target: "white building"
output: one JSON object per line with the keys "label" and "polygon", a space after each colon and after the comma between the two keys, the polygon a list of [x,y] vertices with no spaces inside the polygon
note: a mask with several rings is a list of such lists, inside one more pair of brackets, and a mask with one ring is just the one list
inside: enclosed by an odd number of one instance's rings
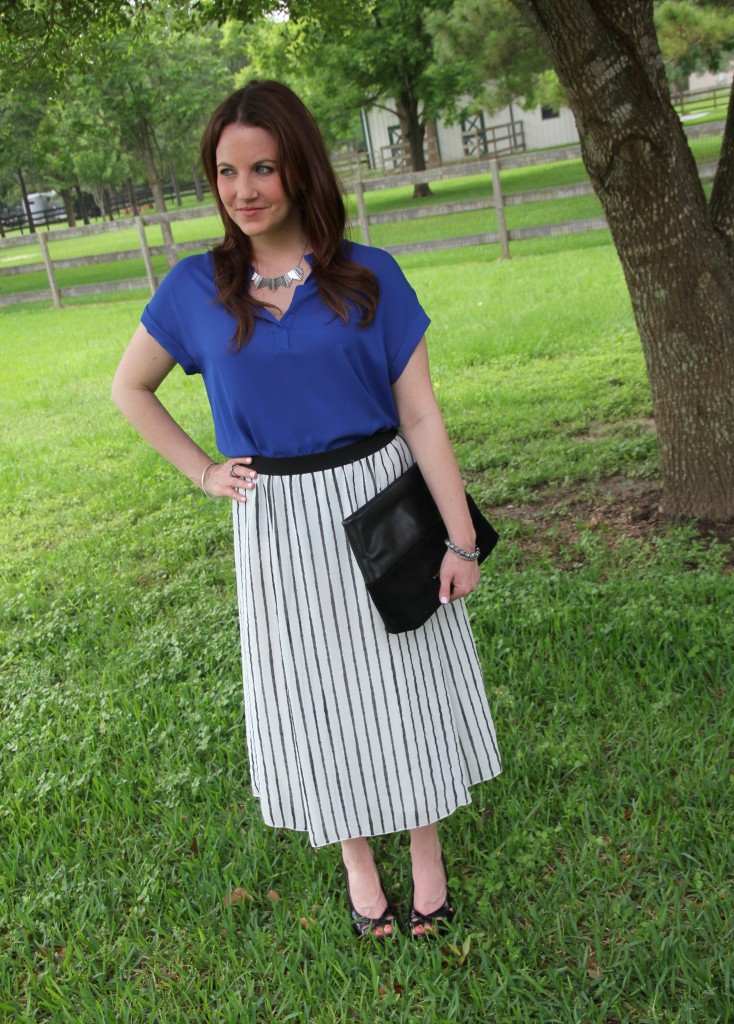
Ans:
{"label": "white building", "polygon": [[[579,142],[579,138],[571,111],[565,107],[558,111],[545,107],[523,108],[517,103],[513,103],[492,115],[482,111],[473,115],[467,115],[460,124],[448,125],[439,120],[427,125],[425,147],[428,167],[463,161],[473,156],[484,157],[528,150],[556,147]],[[403,142],[401,129],[397,116],[381,107],[362,111],[362,125],[371,168],[390,172],[411,169],[407,144]],[[690,93],[715,88],[723,90],[731,86],[734,72],[731,68],[719,74],[691,75],[689,86]],[[726,98],[722,102],[722,118],[726,113]]]}
{"label": "white building", "polygon": [[[559,111],[538,107],[527,110],[514,103],[491,115],[483,111],[466,116],[459,124],[448,125],[440,120],[427,125],[425,147],[428,167],[463,161],[472,156],[483,157],[532,149],[553,147],[578,142],[578,137],[573,116],[570,110],[563,108]],[[362,124],[371,167],[387,171],[396,171],[411,168],[398,117],[381,107],[362,111]]]}

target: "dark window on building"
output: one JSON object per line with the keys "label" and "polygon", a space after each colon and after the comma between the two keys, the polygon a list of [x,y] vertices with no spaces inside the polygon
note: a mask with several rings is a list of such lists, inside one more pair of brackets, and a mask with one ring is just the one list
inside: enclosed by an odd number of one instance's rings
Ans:
{"label": "dark window on building", "polygon": [[541,116],[543,120],[555,118],[560,116],[559,111],[551,106],[545,105],[541,105]]}

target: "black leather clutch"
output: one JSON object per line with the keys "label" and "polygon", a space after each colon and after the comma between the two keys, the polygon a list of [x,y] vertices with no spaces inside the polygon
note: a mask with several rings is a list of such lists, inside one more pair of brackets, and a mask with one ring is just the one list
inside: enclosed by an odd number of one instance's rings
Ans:
{"label": "black leather clutch", "polygon": [[[371,598],[389,633],[396,633],[418,629],[440,605],[438,572],[445,553],[446,528],[418,466],[414,464],[404,474],[343,521],[348,541],[364,578]],[[481,563],[497,544],[498,536],[468,493],[467,502],[476,531]]]}

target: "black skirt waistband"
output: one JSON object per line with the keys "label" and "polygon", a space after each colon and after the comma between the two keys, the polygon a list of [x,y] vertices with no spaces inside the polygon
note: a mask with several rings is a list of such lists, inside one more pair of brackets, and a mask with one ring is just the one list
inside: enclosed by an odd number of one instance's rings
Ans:
{"label": "black skirt waistband", "polygon": [[289,457],[275,458],[263,456],[252,456],[250,467],[259,473],[275,475],[293,475],[316,472],[347,465],[373,454],[385,447],[397,436],[397,428],[377,433],[345,446],[323,452]]}

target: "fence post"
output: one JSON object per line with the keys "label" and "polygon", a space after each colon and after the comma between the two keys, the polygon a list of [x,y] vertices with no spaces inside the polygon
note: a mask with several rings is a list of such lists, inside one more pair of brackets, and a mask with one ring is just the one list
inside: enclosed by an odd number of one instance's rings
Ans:
{"label": "fence post", "polygon": [[361,181],[356,181],[355,187],[359,216],[359,221],[362,233],[362,242],[366,245],[371,245],[368,217],[365,203],[363,186]]}
{"label": "fence post", "polygon": [[54,307],[58,309],[62,308],[61,294],[58,286],[52,261],[49,252],[47,236],[39,231],[37,237],[41,250],[46,271],[53,300]]}
{"label": "fence post", "polygon": [[499,161],[495,159],[490,162],[493,189],[495,210],[496,214],[500,239],[502,258],[506,259],[510,259],[509,237],[506,225],[505,212],[499,169]]}
{"label": "fence post", "polygon": [[138,232],[140,245],[151,295],[155,294],[157,286],[157,282],[153,270],[151,255],[148,244],[142,217],[138,215],[135,218],[135,222]]}

